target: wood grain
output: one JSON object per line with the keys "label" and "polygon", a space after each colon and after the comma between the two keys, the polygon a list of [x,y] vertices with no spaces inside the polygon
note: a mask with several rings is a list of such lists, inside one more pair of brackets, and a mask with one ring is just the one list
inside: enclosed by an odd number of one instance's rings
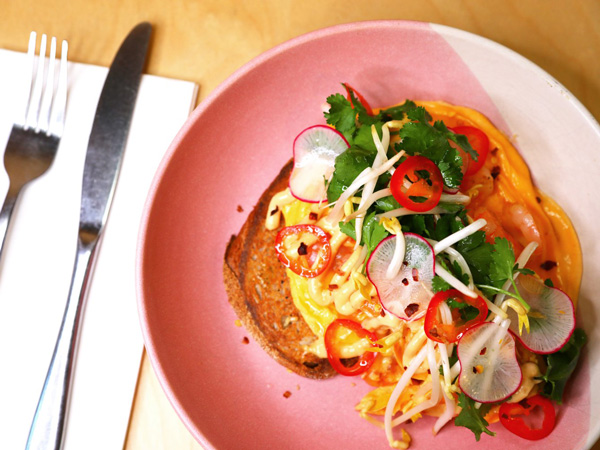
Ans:
{"label": "wood grain", "polygon": [[[283,0],[246,1],[228,0],[103,0],[81,1],[59,0],[0,0],[0,48],[25,51],[29,32],[35,30],[70,40],[70,60],[107,66],[121,40],[135,23],[146,19],[155,26],[147,73],[193,81],[200,86],[199,102],[239,67],[261,53],[284,41],[305,33],[336,24],[375,19],[398,19],[434,22],[473,32],[502,44],[535,62],[568,88],[590,111],[596,119],[600,118],[600,3],[596,0],[507,0],[501,1],[449,0],[307,0],[303,1]],[[146,356],[144,355],[126,449],[200,448],[174,413],[156,379]]]}

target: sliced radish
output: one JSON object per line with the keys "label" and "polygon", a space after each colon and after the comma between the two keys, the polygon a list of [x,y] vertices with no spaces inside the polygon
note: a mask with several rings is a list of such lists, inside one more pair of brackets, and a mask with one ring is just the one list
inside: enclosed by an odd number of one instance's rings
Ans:
{"label": "sliced radish", "polygon": [[294,160],[294,166],[290,176],[289,185],[292,195],[302,201],[316,203],[326,199],[326,188],[325,184],[330,178],[334,170],[335,158],[349,148],[349,144],[342,134],[329,126],[321,125],[315,125],[304,130],[297,136],[293,144]]}
{"label": "sliced radish", "polygon": [[404,260],[396,276],[390,279],[387,276],[387,271],[392,261],[396,246],[396,234],[388,237],[380,242],[371,255],[367,263],[367,276],[376,288],[380,301],[384,309],[403,320],[414,320],[422,316],[426,311],[432,295],[432,281],[435,271],[435,261],[433,249],[425,239],[413,233],[404,233],[406,247]]}
{"label": "sliced radish", "polygon": [[517,289],[526,302],[530,305],[531,309],[528,314],[530,329],[529,334],[525,328],[519,335],[517,313],[510,308],[507,315],[511,320],[510,328],[525,347],[536,353],[543,354],[554,353],[564,346],[572,334],[575,326],[574,306],[569,296],[559,289],[546,286],[542,281],[531,276],[521,276],[516,281]]}
{"label": "sliced radish", "polygon": [[459,341],[457,348],[457,353],[461,366],[461,371],[459,377],[459,385],[461,389],[467,396],[480,403],[489,403],[501,401],[511,396],[520,387],[522,380],[522,373],[516,357],[515,342],[511,332],[507,328],[508,323],[506,321],[501,324],[487,322],[477,325],[466,332]]}

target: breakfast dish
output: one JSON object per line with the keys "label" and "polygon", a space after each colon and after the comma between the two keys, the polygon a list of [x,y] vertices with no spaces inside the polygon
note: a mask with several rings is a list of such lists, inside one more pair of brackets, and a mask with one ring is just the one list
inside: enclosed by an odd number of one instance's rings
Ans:
{"label": "breakfast dish", "polygon": [[[410,446],[410,424],[425,415],[435,416],[434,434],[450,423],[470,429],[478,441],[482,434],[494,435],[487,425],[498,421],[510,432],[531,441],[547,437],[555,427],[555,405],[562,403],[565,386],[576,365],[587,335],[575,325],[575,311],[582,271],[582,258],[578,238],[567,216],[558,205],[534,186],[528,169],[512,143],[486,117],[472,109],[437,101],[409,101],[377,111],[351,86],[344,84],[345,93],[330,95],[323,109],[325,122],[302,130],[293,143],[294,155],[259,200],[242,229],[228,244],[224,264],[224,278],[231,306],[258,343],[282,365],[304,377],[322,379],[337,375],[361,378],[374,388],[356,405],[358,415],[384,429],[388,444],[395,449]],[[534,410],[545,418],[538,427],[522,420]]]}
{"label": "breakfast dish", "polygon": [[[589,337],[565,392],[553,432],[544,440],[527,442],[504,429],[498,421],[487,428],[498,435],[494,438],[484,433],[478,446],[498,450],[526,445],[532,449],[552,448],[589,449],[597,441],[600,430],[598,418],[600,392],[595,385],[599,357],[596,292],[600,289],[600,260],[596,226],[600,219],[595,192],[600,166],[593,153],[600,145],[600,127],[578,99],[550,75],[517,53],[482,37],[440,25],[405,21],[377,21],[347,24],[313,32],[275,47],[238,70],[201,102],[172,143],[152,183],[140,230],[137,263],[137,289],[140,321],[148,357],[160,383],[177,415],[204,448],[236,448],[243,442],[245,448],[388,448],[382,430],[359,417],[354,408],[373,388],[358,377],[333,376],[323,379],[303,377],[279,364],[251,336],[228,301],[223,281],[223,256],[232,235],[238,234],[261,195],[291,158],[294,139],[306,127],[326,124],[320,107],[331,92],[343,92],[338,82],[347,80],[375,106],[394,105],[409,99],[443,100],[480,111],[518,148],[537,186],[563,207],[575,227],[581,244],[584,270],[577,307],[577,326],[585,329]],[[448,423],[436,436],[430,432],[437,418],[425,416],[415,422],[401,425],[412,437],[412,448],[436,448],[441,442],[446,450],[457,450],[476,441],[471,430]],[[401,429],[395,428],[394,437],[401,439]],[[328,65],[315,65],[313,61],[327,61]]]}

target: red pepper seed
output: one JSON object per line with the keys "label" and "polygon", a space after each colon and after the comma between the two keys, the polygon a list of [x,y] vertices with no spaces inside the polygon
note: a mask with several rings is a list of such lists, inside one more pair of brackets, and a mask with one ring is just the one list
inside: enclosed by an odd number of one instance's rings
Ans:
{"label": "red pepper seed", "polygon": [[308,251],[307,252],[307,247],[305,243],[301,242],[299,247],[298,250],[298,254],[301,255],[307,255]]}

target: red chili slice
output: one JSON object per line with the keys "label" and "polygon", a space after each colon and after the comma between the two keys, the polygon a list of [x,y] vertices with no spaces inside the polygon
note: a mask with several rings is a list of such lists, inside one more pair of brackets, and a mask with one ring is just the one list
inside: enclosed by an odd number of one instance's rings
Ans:
{"label": "red chili slice", "polygon": [[[500,421],[505,428],[512,433],[525,439],[532,440],[537,440],[545,438],[551,433],[554,428],[556,419],[556,415],[554,407],[550,400],[540,395],[529,398],[527,398],[519,403],[504,403],[500,406],[499,413]],[[543,419],[541,428],[530,428],[520,416],[529,416],[531,412],[537,406],[541,407],[543,412]]]}
{"label": "red chili slice", "polygon": [[325,231],[314,225],[303,224],[282,228],[276,237],[275,248],[279,260],[288,268],[298,275],[308,278],[313,278],[321,274],[327,267],[331,258],[331,248],[328,235]]}
{"label": "red chili slice", "polygon": [[[458,341],[467,330],[485,320],[488,314],[488,308],[486,302],[479,296],[475,298],[468,297],[455,289],[438,292],[433,297],[430,302],[425,316],[424,329],[427,336],[434,341],[446,344],[452,343]],[[444,324],[439,311],[439,307],[442,302],[447,302],[450,308],[452,315],[452,324]],[[468,306],[477,309],[477,314],[474,318],[466,319]]]}
{"label": "red chili slice", "polygon": [[368,339],[372,347],[377,347],[377,336],[373,333],[365,329],[358,323],[349,319],[335,319],[328,327],[325,332],[324,339],[328,359],[333,368],[342,375],[349,376],[359,375],[367,371],[373,363],[375,359],[375,353],[367,351],[362,354],[352,366],[347,366],[342,362],[341,351],[341,347],[343,347],[343,343],[339,336],[339,331],[346,328],[359,338],[364,338]]}
{"label": "red chili slice", "polygon": [[372,109],[364,97],[357,91],[349,85],[346,83],[343,84],[347,92],[347,96],[348,102],[349,100],[352,105],[354,108],[354,104],[353,104],[351,92],[356,96],[365,109],[368,115],[373,116],[374,114],[373,110]]}
{"label": "red chili slice", "polygon": [[409,156],[406,160],[399,165],[392,177],[390,183],[390,188],[393,196],[404,208],[417,212],[424,212],[430,210],[438,204],[443,190],[443,181],[441,173],[439,169],[434,162],[424,156]]}
{"label": "red chili slice", "polygon": [[465,135],[472,147],[478,154],[477,162],[468,155],[468,167],[466,171],[466,175],[471,175],[479,171],[485,162],[486,159],[489,152],[489,139],[485,133],[479,129],[471,126],[460,126],[458,127],[450,128],[450,130],[457,134]]}

